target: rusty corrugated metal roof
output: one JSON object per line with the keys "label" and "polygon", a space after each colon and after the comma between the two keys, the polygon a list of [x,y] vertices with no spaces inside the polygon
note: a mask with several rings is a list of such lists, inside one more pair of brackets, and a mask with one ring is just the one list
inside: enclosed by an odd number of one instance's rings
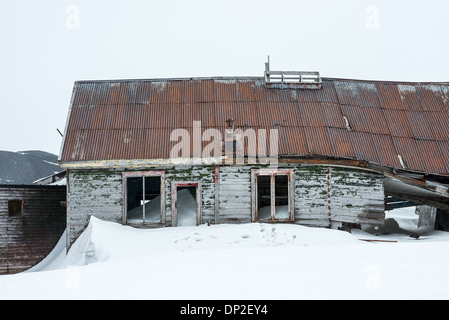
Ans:
{"label": "rusty corrugated metal roof", "polygon": [[67,162],[102,160],[159,159],[169,157],[171,147],[177,142],[170,142],[170,133],[176,128],[186,128],[191,134],[193,121],[201,121],[202,129],[217,128],[224,134],[227,119],[234,119],[236,128],[279,128],[279,152],[281,156],[317,156],[363,160],[394,168],[403,168],[398,158],[399,154],[409,170],[449,175],[449,83],[409,83],[368,81],[322,78],[322,90],[266,88],[263,78],[191,78],[180,79],[85,81],[76,81],[60,161]]}

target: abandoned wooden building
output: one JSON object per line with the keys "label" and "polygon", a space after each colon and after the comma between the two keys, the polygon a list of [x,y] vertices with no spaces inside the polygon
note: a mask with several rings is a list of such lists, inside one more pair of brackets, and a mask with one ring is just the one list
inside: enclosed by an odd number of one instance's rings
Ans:
{"label": "abandoned wooden building", "polygon": [[63,234],[66,227],[66,209],[65,205],[66,195],[66,186],[42,185],[11,185],[5,184],[0,186],[0,274],[14,273],[24,271],[37,264],[49,254]]}
{"label": "abandoned wooden building", "polygon": [[73,243],[87,225],[91,214],[102,219],[140,227],[153,227],[262,221],[336,228],[365,224],[376,226],[384,223],[385,211],[397,205],[426,204],[438,208],[442,214],[449,209],[449,83],[410,83],[322,78],[318,73],[276,72],[267,70],[264,77],[225,77],[170,79],[84,81],[75,82],[59,159],[60,166],[67,170],[67,244]]}

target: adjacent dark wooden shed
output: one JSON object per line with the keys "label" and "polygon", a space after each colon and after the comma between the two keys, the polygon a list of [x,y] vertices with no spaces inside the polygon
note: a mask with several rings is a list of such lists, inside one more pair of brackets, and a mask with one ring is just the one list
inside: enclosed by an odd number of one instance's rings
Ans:
{"label": "adjacent dark wooden shed", "polygon": [[0,274],[14,273],[26,270],[35,265],[48,255],[61,237],[66,227],[66,186],[20,185],[0,185]]}

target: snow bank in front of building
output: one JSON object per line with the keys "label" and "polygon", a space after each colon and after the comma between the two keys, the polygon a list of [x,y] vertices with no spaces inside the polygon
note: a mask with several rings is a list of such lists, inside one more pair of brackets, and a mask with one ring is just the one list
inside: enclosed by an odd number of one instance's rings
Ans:
{"label": "snow bank in front of building", "polygon": [[[60,243],[41,266],[37,266],[28,272],[0,277],[0,299],[374,299],[402,299],[449,298],[447,270],[449,266],[449,256],[444,254],[449,244],[449,232],[433,231],[416,240],[404,234],[383,236],[374,236],[359,230],[352,234],[342,231],[287,224],[254,223],[151,229],[138,229],[91,217],[88,227],[75,242],[67,254]],[[369,242],[357,240],[369,238],[396,242]]]}
{"label": "snow bank in front of building", "polygon": [[238,248],[256,248],[290,246],[309,246],[354,244],[358,243],[357,239],[349,233],[340,231],[320,228],[313,228],[289,224],[269,224],[261,223],[210,225],[205,224],[200,226],[152,229],[137,229],[112,222],[103,221],[91,215],[88,226],[74,243],[66,255],[65,250],[65,233],[52,252],[39,264],[27,272],[61,269],[70,266],[80,266],[109,260],[111,256],[115,259],[126,259],[127,256],[183,252],[197,250],[220,250]]}

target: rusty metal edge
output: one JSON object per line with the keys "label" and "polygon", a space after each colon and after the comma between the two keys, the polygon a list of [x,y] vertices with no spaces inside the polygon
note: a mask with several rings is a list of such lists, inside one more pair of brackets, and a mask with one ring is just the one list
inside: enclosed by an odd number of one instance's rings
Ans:
{"label": "rusty metal edge", "polygon": [[66,142],[67,134],[69,123],[71,116],[74,98],[76,93],[77,83],[76,81],[73,86],[70,104],[69,107],[66,118],[66,122],[63,136],[63,140],[60,147],[59,155],[57,161],[60,162],[62,158],[62,154],[64,150],[65,142]]}

